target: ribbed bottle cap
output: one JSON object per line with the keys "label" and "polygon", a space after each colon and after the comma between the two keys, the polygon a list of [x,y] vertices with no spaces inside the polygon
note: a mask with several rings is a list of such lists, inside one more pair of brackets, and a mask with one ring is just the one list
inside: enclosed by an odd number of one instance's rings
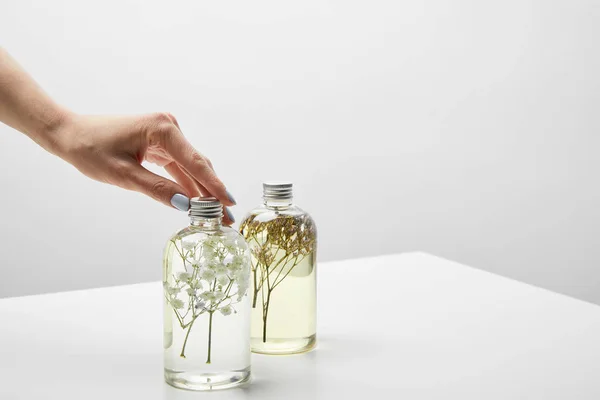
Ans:
{"label": "ribbed bottle cap", "polygon": [[192,216],[207,218],[217,218],[222,217],[222,205],[219,200],[213,197],[195,197],[190,200],[190,206],[189,215]]}
{"label": "ribbed bottle cap", "polygon": [[283,200],[292,199],[293,196],[292,193],[293,184],[290,182],[264,182],[263,185],[263,196],[265,199],[276,200]]}

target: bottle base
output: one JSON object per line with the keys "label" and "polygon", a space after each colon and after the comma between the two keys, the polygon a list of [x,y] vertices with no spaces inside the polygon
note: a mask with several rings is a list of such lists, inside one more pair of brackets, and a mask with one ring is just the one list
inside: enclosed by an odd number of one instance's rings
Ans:
{"label": "bottle base", "polygon": [[316,345],[316,334],[310,336],[304,338],[288,339],[270,338],[264,343],[261,338],[251,338],[251,349],[253,353],[273,355],[285,355],[303,353],[312,350]]}
{"label": "bottle base", "polygon": [[240,386],[249,382],[251,377],[250,366],[242,370],[219,372],[221,373],[206,373],[188,372],[174,371],[166,369],[164,371],[165,381],[170,385],[176,388],[195,391],[210,391],[228,389]]}

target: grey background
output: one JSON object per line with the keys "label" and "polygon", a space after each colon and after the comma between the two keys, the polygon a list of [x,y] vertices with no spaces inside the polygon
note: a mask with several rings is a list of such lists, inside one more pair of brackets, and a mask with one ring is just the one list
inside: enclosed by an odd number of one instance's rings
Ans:
{"label": "grey background", "polygon": [[[292,3],[277,1],[122,1],[87,2],[62,0],[5,2],[0,11],[0,42],[57,100],[81,113],[115,113],[172,112],[193,144],[210,157],[239,204],[233,211],[238,219],[259,202],[262,179],[291,179],[297,186],[297,203],[312,213],[320,229],[320,261],[421,250],[590,301],[600,302],[598,179],[600,59],[596,41],[600,33],[600,2],[576,0],[491,2],[471,0],[367,1],[314,0]],[[156,280],[160,279],[161,249],[169,234],[187,223],[186,216],[137,194],[93,182],[9,128],[0,125],[0,241],[2,250],[0,297]]]}

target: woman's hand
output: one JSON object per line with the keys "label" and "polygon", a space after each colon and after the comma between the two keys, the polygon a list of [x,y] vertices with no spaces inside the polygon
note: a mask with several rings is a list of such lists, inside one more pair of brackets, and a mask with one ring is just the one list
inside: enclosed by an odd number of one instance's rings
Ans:
{"label": "woman's hand", "polygon": [[[189,209],[189,198],[196,196],[214,196],[226,206],[234,205],[235,201],[215,173],[210,161],[194,149],[183,135],[174,117],[166,113],[137,116],[83,116],[74,114],[55,103],[35,82],[6,51],[0,48],[0,121],[25,134],[41,146],[72,164],[84,174],[91,178],[127,189],[141,192],[165,204],[181,210]],[[165,168],[176,182],[166,179],[147,170],[140,164],[144,161],[149,161]],[[230,210],[224,208],[224,223],[229,224],[234,220]]]}
{"label": "woman's hand", "polygon": [[[48,149],[74,166],[85,175],[96,180],[143,193],[167,205],[185,211],[189,208],[189,198],[197,196],[214,196],[226,206],[235,205],[235,201],[219,178],[215,174],[211,161],[193,148],[183,135],[176,120],[171,114],[163,113],[135,116],[85,116],[72,114],[67,112],[60,118],[53,134],[48,136],[54,139],[47,144]],[[176,182],[154,174],[140,164],[144,161],[151,162],[165,168]],[[231,224],[234,220],[230,211],[224,207],[224,223]]]}

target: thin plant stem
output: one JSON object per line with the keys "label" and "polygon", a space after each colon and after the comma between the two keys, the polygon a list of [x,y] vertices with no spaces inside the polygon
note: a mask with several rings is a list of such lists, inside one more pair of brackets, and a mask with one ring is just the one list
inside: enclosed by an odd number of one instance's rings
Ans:
{"label": "thin plant stem", "polygon": [[181,326],[184,327],[183,319],[182,318],[179,314],[177,310],[173,307],[168,297],[165,294],[165,298],[166,300],[173,310]]}
{"label": "thin plant stem", "polygon": [[264,292],[265,292],[264,287],[263,285],[261,292],[262,303],[263,313],[263,320],[264,318],[265,306],[266,304]]}
{"label": "thin plant stem", "polygon": [[212,325],[213,315],[214,311],[210,311],[209,314],[209,322],[208,341],[208,348],[207,353],[208,353],[207,357],[206,364],[210,364],[211,362],[211,354],[212,334]]}
{"label": "thin plant stem", "polygon": [[268,311],[270,300],[271,294],[271,290],[268,290],[266,304],[263,310],[263,343],[266,343],[267,333],[267,325]]}
{"label": "thin plant stem", "polygon": [[[271,287],[268,273],[266,278],[267,282],[267,293],[266,302],[263,295],[263,343],[266,343],[267,337],[267,326],[269,307],[272,292],[278,284],[282,282],[289,274],[304,258],[302,258],[298,263],[298,256],[296,256],[293,264],[284,276],[278,282],[277,280],[281,274],[283,268],[275,278]],[[286,255],[283,259],[289,255]]]}
{"label": "thin plant stem", "polygon": [[[267,277],[269,277],[271,273],[279,267],[283,261],[285,261],[282,266],[277,275],[275,278],[276,281],[279,276],[280,276],[282,271],[284,270],[285,266],[289,260],[288,261],[288,257],[292,254],[290,253],[286,253],[283,257],[279,259],[279,260],[273,267],[268,270],[268,274]],[[264,278],[258,285],[262,287],[264,283]]]}
{"label": "thin plant stem", "polygon": [[175,248],[179,254],[183,262],[184,269],[187,271],[187,267],[185,261],[186,263],[186,258],[183,254],[179,249],[177,246],[176,242],[173,240],[171,240]]}
{"label": "thin plant stem", "polygon": [[197,317],[190,322],[185,338],[180,356],[183,358],[186,358],[185,353],[185,351],[186,347],[190,332]]}
{"label": "thin plant stem", "polygon": [[229,294],[234,281],[230,277],[230,281],[224,293],[224,297],[218,302],[212,306],[213,311],[217,310],[223,301],[228,300],[230,300],[230,298]]}
{"label": "thin plant stem", "polygon": [[[287,260],[282,266],[282,267],[278,273],[274,280],[274,284],[280,276],[283,271],[284,271],[285,267],[285,266],[289,260]],[[290,253],[289,253],[285,255],[281,260],[286,259],[289,257]],[[293,264],[290,270],[294,268],[296,264]],[[296,258],[297,260],[297,255]]]}
{"label": "thin plant stem", "polygon": [[285,275],[278,281],[274,282],[274,284],[272,288],[273,289],[279,285],[289,274],[293,269],[303,261],[305,257],[304,257],[298,261],[296,256],[296,261],[295,263]]}
{"label": "thin plant stem", "polygon": [[253,275],[254,283],[253,287],[254,291],[253,297],[252,308],[256,308],[257,297],[259,289],[257,285],[257,273],[258,265],[253,271]]}

